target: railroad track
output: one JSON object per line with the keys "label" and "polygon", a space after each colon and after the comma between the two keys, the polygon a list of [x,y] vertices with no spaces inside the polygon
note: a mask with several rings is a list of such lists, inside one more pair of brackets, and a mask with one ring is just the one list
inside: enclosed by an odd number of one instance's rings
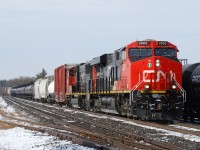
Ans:
{"label": "railroad track", "polygon": [[[53,125],[59,126],[60,130],[63,130],[63,125],[65,128],[64,130],[70,129],[77,130],[76,133],[86,139],[94,142],[100,144],[104,145],[108,144],[121,149],[127,149],[127,150],[136,148],[143,149],[186,149],[189,147],[183,147],[183,145],[170,143],[162,142],[151,137],[141,136],[141,134],[137,134],[129,131],[131,130],[130,126],[123,126],[119,129],[119,122],[108,119],[103,120],[99,119],[89,119],[79,114],[75,111],[63,108],[54,107],[49,105],[43,105],[45,104],[15,98],[3,97],[7,102],[12,103],[21,108],[31,112],[36,116],[43,117],[40,119]],[[194,148],[197,148],[198,144],[197,146]],[[138,130],[141,131],[143,130]]]}

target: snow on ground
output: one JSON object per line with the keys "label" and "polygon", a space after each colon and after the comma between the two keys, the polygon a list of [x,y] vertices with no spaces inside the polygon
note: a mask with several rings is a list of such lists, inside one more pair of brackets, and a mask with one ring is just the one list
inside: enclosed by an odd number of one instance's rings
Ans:
{"label": "snow on ground", "polygon": [[196,131],[198,131],[196,132],[200,131],[199,129],[192,128],[186,127],[175,125],[168,125],[173,127],[176,128],[185,130]]}
{"label": "snow on ground", "polygon": [[5,112],[10,113],[14,113],[15,111],[15,109],[11,106],[6,103],[2,98],[1,96],[0,99],[0,108]]}
{"label": "snow on ground", "polygon": [[[76,144],[72,144],[72,143],[73,142],[69,141],[60,140],[53,136],[50,136],[50,135],[38,132],[29,130],[25,130],[24,128],[15,127],[17,128],[12,128],[5,130],[1,130],[0,128],[0,149],[13,150],[28,150],[26,149],[33,150],[94,150],[94,149],[81,146]],[[16,113],[15,109],[11,106],[9,106],[0,96],[0,110],[5,112],[12,113]],[[7,119],[0,115],[0,120],[4,120],[9,121]],[[17,121],[12,121],[10,122],[16,123],[20,123]],[[29,125],[31,125],[27,123],[25,124],[23,123],[23,125]]]}
{"label": "snow on ground", "polygon": [[15,128],[14,128],[6,130],[0,130],[0,149],[19,150],[28,150],[26,149],[33,150],[77,150],[94,150],[90,148],[88,148],[74,144],[68,141],[59,140],[56,138],[47,134],[43,134],[35,131],[26,130],[22,128],[17,127]]}
{"label": "snow on ground", "polygon": [[99,118],[104,119],[108,119],[109,117],[102,115],[97,115],[85,112],[77,111],[73,111],[73,113],[77,113],[84,114],[88,116]]}

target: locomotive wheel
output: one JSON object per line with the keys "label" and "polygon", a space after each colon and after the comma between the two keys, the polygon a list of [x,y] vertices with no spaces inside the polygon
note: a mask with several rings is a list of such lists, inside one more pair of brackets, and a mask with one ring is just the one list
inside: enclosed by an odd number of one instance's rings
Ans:
{"label": "locomotive wheel", "polygon": [[194,116],[192,112],[190,115],[190,119],[191,123],[194,123]]}
{"label": "locomotive wheel", "polygon": [[50,104],[53,105],[54,104],[53,100],[50,100]]}
{"label": "locomotive wheel", "polygon": [[168,121],[169,124],[174,124],[174,121]]}
{"label": "locomotive wheel", "polygon": [[184,122],[187,122],[188,116],[187,115],[183,115]]}

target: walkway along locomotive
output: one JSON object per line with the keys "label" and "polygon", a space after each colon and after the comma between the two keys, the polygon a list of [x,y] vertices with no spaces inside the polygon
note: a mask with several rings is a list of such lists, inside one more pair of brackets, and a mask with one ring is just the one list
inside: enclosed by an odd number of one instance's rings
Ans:
{"label": "walkway along locomotive", "polygon": [[146,41],[136,41],[122,48],[115,51],[114,53],[106,54],[94,58],[90,61],[86,63],[76,64],[65,64],[55,69],[54,77],[55,81],[55,101],[61,104],[65,103],[69,106],[77,106],[86,109],[91,109],[95,111],[100,111],[129,116],[138,117],[142,119],[159,120],[166,120],[173,121],[174,119],[182,114],[182,109],[185,98],[185,93],[182,87],[182,65],[177,58],[177,54],[178,50],[176,46],[166,41],[144,40]]}

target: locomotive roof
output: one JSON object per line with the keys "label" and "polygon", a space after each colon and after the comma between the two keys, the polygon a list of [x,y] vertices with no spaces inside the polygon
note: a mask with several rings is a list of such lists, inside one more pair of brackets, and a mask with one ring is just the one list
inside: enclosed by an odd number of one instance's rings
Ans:
{"label": "locomotive roof", "polygon": [[174,47],[177,52],[179,52],[178,48],[176,47],[177,46],[167,41],[160,41],[148,39],[146,40],[140,40],[142,41],[138,40],[137,40],[127,45],[127,47],[138,46],[146,46],[144,47],[149,46],[153,43],[153,47],[154,45],[154,43],[156,47],[163,47],[167,48],[170,47]]}
{"label": "locomotive roof", "polygon": [[120,52],[125,49],[126,49],[126,46],[123,47],[119,49],[115,50],[115,52]]}

